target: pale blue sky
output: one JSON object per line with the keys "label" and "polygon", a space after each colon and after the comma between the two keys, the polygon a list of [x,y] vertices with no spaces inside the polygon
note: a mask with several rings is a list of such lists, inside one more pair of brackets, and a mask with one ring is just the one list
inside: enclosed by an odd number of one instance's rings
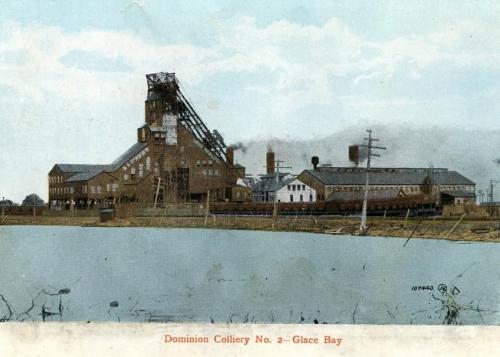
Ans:
{"label": "pale blue sky", "polygon": [[[143,121],[143,103],[146,92],[145,73],[175,70],[187,95],[210,128],[220,130],[228,143],[262,137],[305,139],[328,135],[353,125],[402,123],[411,127],[434,125],[497,131],[500,111],[500,1],[418,1],[184,1],[0,1],[0,158],[3,166],[0,175],[1,195],[20,201],[28,192],[40,192],[46,200],[46,174],[55,162],[104,163],[111,161],[135,141],[137,128]],[[32,175],[26,176],[28,166]]]}

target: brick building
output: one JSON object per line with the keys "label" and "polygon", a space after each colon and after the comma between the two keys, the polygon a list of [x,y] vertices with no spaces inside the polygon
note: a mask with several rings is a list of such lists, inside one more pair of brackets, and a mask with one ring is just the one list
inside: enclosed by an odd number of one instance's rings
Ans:
{"label": "brick building", "polygon": [[[462,203],[475,203],[475,183],[459,173],[445,168],[396,168],[370,168],[369,191],[385,191],[389,190],[405,196],[425,194],[436,196],[436,202],[440,202],[450,195]],[[364,192],[366,177],[366,169],[355,167],[316,167],[312,170],[305,170],[297,177],[302,181],[315,189],[319,200],[327,200],[337,197],[336,192],[351,192],[355,198],[357,192]]]}
{"label": "brick building", "polygon": [[74,205],[78,208],[114,203],[137,202],[145,204],[156,204],[183,202],[204,202],[209,191],[211,201],[220,201],[231,200],[232,187],[236,186],[237,179],[245,177],[245,168],[240,165],[234,165],[233,149],[226,146],[221,136],[216,130],[210,131],[184,96],[180,90],[177,79],[173,73],[158,73],[146,75],[148,90],[145,105],[145,124],[138,129],[136,143],[109,165],[56,164],[48,174],[49,194],[49,206],[54,207],[67,207]]}

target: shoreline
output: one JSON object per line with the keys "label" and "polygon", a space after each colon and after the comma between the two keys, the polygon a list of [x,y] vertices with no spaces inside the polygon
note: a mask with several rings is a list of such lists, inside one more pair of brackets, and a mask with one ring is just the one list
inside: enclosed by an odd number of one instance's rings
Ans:
{"label": "shoreline", "polygon": [[[20,216],[6,216],[2,224],[7,226],[22,225],[78,226],[87,227],[140,227],[163,228],[191,228],[222,229],[268,231],[318,233],[322,234],[359,236],[359,219],[348,217],[280,217],[275,221],[269,216],[222,216],[212,215],[208,217],[152,217],[138,216],[123,218],[117,218],[108,222],[101,223],[98,217]],[[483,242],[500,242],[500,233],[498,221],[465,220],[457,225],[458,219],[421,219],[411,218],[407,220],[399,218],[393,218],[369,217],[367,236],[411,239],[415,238],[424,239],[436,239],[456,241]]]}

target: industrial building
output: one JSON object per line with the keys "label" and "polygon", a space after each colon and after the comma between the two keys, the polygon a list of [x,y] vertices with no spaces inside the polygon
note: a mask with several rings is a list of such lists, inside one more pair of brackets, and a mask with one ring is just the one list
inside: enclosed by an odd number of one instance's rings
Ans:
{"label": "industrial building", "polygon": [[106,165],[56,164],[49,173],[49,206],[54,207],[66,207],[74,205],[79,208],[112,203],[122,203],[133,202],[160,205],[167,203],[190,202],[204,202],[209,195],[210,201],[230,201],[238,178],[245,178],[245,168],[234,163],[234,153],[232,148],[226,146],[222,137],[216,130],[210,131],[180,90],[178,81],[174,73],[160,73],[146,75],[148,89],[145,104],[145,123],[137,131],[137,142],[113,162]]}
{"label": "industrial building", "polygon": [[274,202],[276,198],[277,202],[316,202],[316,190],[298,179],[296,176],[283,172],[278,172],[279,168],[275,168],[275,157],[274,152],[270,151],[266,155],[266,174],[260,176],[259,181],[252,185],[253,202]]}
{"label": "industrial building", "polygon": [[[389,196],[385,193],[390,193],[394,198],[406,196],[426,194],[436,197],[436,203],[475,203],[475,183],[457,172],[442,168],[392,168],[371,168],[369,172],[369,191],[386,191],[382,196]],[[360,199],[360,192],[364,192],[366,180],[366,169],[357,167],[325,167],[314,165],[313,170],[305,170],[297,177],[303,182],[315,189],[319,200],[339,199],[344,200],[352,195],[352,200]],[[349,194],[339,195],[337,192],[344,192]],[[374,197],[378,195],[369,194]]]}

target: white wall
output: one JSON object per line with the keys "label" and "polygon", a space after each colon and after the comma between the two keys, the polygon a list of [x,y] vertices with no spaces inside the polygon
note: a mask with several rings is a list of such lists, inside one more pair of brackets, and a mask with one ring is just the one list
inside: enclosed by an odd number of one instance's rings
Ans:
{"label": "white wall", "polygon": [[[303,198],[302,202],[316,202],[316,190],[315,190],[298,179],[295,180],[286,185],[278,190],[278,202],[290,202],[290,195],[294,196],[293,197],[293,202],[301,202],[300,198],[301,194]],[[312,201],[310,201],[310,195],[312,195]],[[293,189],[293,185],[295,185],[295,192]],[[303,190],[303,186],[305,186],[305,190]],[[300,190],[297,188],[300,187]]]}

